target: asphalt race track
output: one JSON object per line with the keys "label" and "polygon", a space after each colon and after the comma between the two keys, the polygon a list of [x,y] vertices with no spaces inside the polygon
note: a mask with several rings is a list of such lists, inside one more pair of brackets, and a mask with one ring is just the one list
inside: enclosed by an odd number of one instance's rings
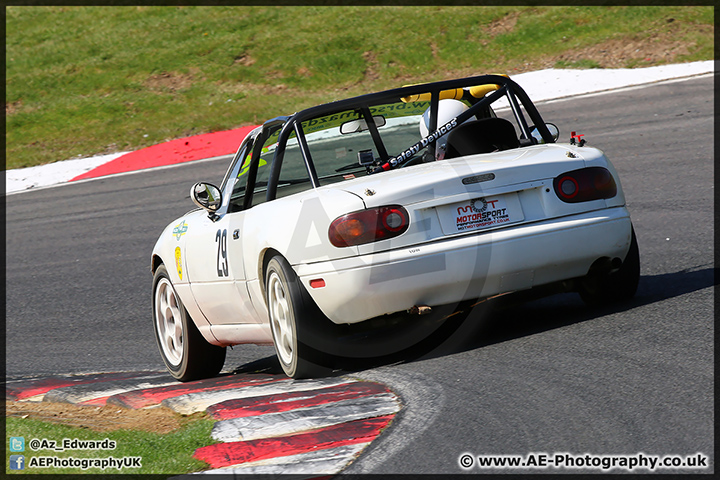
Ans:
{"label": "asphalt race track", "polygon": [[[683,472],[710,473],[714,471],[713,321],[714,283],[714,184],[713,77],[705,77],[537,105],[545,120],[558,124],[564,141],[575,131],[608,155],[620,173],[640,246],[642,275],[637,296],[628,304],[597,309],[586,307],[576,295],[566,294],[528,302],[504,302],[491,309],[478,306],[448,339],[420,359],[363,370],[356,377],[390,386],[404,405],[392,424],[348,469],[347,473],[462,473],[460,455],[518,455],[565,452],[575,455],[709,455],[710,468]],[[6,245],[6,371],[8,378],[87,372],[159,371],[163,369],[151,326],[149,254],[163,226],[192,208],[188,193],[190,185],[200,179],[220,183],[228,160],[195,162],[7,196]],[[238,346],[228,354],[225,370],[278,372],[272,347]],[[469,473],[489,473],[500,470],[479,468],[475,459]],[[553,469],[524,469],[512,471],[546,473]]]}

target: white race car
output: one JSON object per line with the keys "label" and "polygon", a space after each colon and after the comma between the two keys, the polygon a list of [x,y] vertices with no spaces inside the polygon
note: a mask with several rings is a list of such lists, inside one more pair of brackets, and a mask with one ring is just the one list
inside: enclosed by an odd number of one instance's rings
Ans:
{"label": "white race car", "polygon": [[639,252],[618,174],[604,154],[573,134],[569,143],[557,143],[558,128],[545,122],[520,86],[506,76],[486,75],[400,88],[316,106],[290,116],[271,119],[244,138],[220,186],[199,182],[191,188],[191,199],[200,207],[175,220],[163,231],[152,253],[154,327],[160,351],[170,374],[182,381],[215,375],[223,368],[226,346],[246,343],[273,344],[285,374],[295,378],[317,375],[321,368],[332,368],[333,358],[381,354],[365,340],[369,331],[388,331],[383,347],[390,348],[416,341],[409,329],[388,329],[389,325],[421,323],[420,314],[495,295],[549,285],[579,292],[588,303],[619,301],[633,297],[639,280]]}

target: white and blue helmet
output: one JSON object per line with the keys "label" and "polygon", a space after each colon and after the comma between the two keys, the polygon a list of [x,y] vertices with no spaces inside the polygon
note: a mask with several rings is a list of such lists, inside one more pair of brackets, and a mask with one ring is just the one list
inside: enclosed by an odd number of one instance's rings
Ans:
{"label": "white and blue helmet", "polygon": [[[467,105],[459,100],[451,99],[441,99],[438,104],[438,111],[437,128],[441,127],[468,109]],[[430,107],[423,114],[419,125],[421,137],[424,138],[433,132],[429,132],[430,112]],[[437,139],[435,156],[439,161],[444,157],[446,140],[448,133]]]}

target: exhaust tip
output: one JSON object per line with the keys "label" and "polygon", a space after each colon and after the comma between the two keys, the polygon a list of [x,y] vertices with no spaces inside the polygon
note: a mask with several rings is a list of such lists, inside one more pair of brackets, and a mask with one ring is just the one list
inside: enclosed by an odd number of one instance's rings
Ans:
{"label": "exhaust tip", "polygon": [[412,315],[425,315],[431,313],[432,309],[432,307],[424,305],[416,305],[407,310],[408,313]]}

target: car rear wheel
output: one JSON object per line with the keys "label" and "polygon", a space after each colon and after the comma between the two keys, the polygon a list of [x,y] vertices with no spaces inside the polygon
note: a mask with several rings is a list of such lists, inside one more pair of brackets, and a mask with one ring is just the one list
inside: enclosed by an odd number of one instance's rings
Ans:
{"label": "car rear wheel", "polygon": [[328,368],[312,362],[306,356],[311,349],[303,342],[303,322],[312,321],[312,316],[315,311],[314,304],[287,261],[282,256],[275,256],[267,264],[265,277],[266,295],[271,329],[276,353],[282,368],[286,375],[292,378],[309,378],[323,375],[328,372]]}
{"label": "car rear wheel", "polygon": [[580,281],[578,291],[584,302],[590,305],[599,305],[624,301],[631,299],[636,294],[640,276],[640,266],[639,249],[634,229],[632,229],[630,249],[620,268],[614,271],[603,273],[591,273]]}
{"label": "car rear wheel", "polygon": [[219,373],[225,362],[226,348],[213,345],[206,341],[195,325],[174,288],[165,267],[161,265],[156,270],[153,283],[153,320],[156,340],[165,365],[173,377],[180,381],[186,381],[214,376]]}

